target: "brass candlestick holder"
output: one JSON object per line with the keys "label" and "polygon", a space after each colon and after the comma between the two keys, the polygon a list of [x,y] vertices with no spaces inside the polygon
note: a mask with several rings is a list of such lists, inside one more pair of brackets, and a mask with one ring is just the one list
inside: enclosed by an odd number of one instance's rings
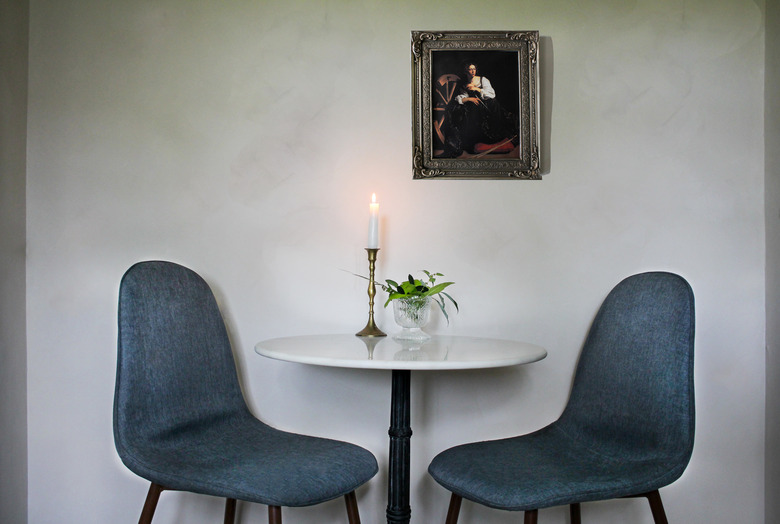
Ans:
{"label": "brass candlestick holder", "polygon": [[365,248],[368,254],[369,268],[369,283],[368,287],[369,305],[369,316],[367,324],[360,332],[356,333],[356,336],[367,337],[383,337],[387,335],[379,329],[375,323],[374,318],[374,298],[376,294],[375,277],[375,264],[379,248]]}

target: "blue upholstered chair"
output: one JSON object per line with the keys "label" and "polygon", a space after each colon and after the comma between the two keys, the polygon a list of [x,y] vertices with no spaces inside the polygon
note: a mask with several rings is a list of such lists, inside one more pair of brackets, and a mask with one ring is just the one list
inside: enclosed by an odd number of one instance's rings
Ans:
{"label": "blue upholstered chair", "polygon": [[375,457],[368,451],[353,444],[280,431],[261,422],[249,412],[240,388],[231,347],[223,320],[211,290],[202,278],[189,269],[172,263],[155,261],[136,264],[125,273],[120,286],[118,356],[114,411],[114,437],[118,454],[129,469],[152,483],[139,522],[150,524],[161,490],[181,490],[227,498],[224,523],[233,523],[236,499],[269,505],[270,524],[281,524],[281,507],[308,506],[344,496],[350,524],[359,524],[359,518],[354,490],[374,476],[378,469]]}
{"label": "blue upholstered chair", "polygon": [[513,511],[525,511],[525,524],[536,524],[538,508],[570,504],[572,524],[580,523],[580,503],[623,497],[648,497],[655,523],[667,523],[658,490],[679,478],[688,464],[694,443],[694,388],[693,384],[694,298],[691,288],[682,277],[668,273],[654,272],[631,276],[616,286],[606,298],[593,322],[579,360],[569,401],[558,420],[536,432],[507,439],[467,444],[448,449],[434,458],[428,469],[434,479],[452,493],[446,524],[456,524],[463,498],[494,508]]}

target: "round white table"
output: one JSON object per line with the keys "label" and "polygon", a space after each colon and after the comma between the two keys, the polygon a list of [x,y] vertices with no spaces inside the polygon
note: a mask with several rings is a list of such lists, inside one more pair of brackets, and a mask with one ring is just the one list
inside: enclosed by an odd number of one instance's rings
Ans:
{"label": "round white table", "polygon": [[255,347],[256,352],[263,356],[285,361],[331,367],[392,370],[391,414],[389,458],[387,524],[408,524],[411,516],[410,497],[410,449],[412,432],[410,425],[410,378],[412,370],[448,370],[494,368],[531,363],[545,358],[547,351],[539,346],[522,342],[488,338],[457,336],[435,336],[424,342],[396,340],[391,337],[358,337],[354,335],[313,335],[272,339],[260,342]]}

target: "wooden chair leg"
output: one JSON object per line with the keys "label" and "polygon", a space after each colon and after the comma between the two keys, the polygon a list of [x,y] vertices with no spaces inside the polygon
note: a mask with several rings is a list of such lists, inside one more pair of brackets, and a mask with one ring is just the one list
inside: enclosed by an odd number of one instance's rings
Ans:
{"label": "wooden chair leg", "polygon": [[224,524],[234,524],[235,519],[236,503],[236,499],[228,498],[226,500],[225,511]]}
{"label": "wooden chair leg", "polygon": [[345,501],[347,510],[348,520],[349,524],[360,524],[360,520],[357,502],[356,495],[354,491],[353,491],[345,495]]}
{"label": "wooden chair leg", "polygon": [[445,524],[456,524],[459,516],[459,513],[462,501],[462,497],[453,493],[450,502],[446,519]]}
{"label": "wooden chair leg", "polygon": [[536,509],[532,510],[528,510],[524,512],[524,524],[537,524],[538,515],[538,511],[539,510]]}
{"label": "wooden chair leg", "polygon": [[281,507],[279,506],[268,506],[269,524],[282,524]]}
{"label": "wooden chair leg", "polygon": [[570,518],[571,524],[581,524],[581,508],[580,503],[574,503],[570,505]]}
{"label": "wooden chair leg", "polygon": [[151,483],[141,514],[139,521],[139,524],[151,524],[154,513],[161,493],[165,488],[155,483]]}
{"label": "wooden chair leg", "polygon": [[648,499],[655,524],[668,524],[668,522],[661,499],[659,491],[656,490],[644,495]]}

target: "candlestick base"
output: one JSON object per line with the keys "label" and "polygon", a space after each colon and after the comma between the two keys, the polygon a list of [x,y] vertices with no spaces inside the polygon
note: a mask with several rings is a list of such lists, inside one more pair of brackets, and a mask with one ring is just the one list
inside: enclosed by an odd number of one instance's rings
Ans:
{"label": "candlestick base", "polygon": [[365,248],[368,254],[369,268],[369,283],[368,287],[369,305],[369,316],[367,324],[360,332],[356,333],[356,336],[363,337],[383,337],[387,335],[378,328],[374,320],[374,297],[376,293],[375,281],[374,276],[376,259],[379,248]]}
{"label": "candlestick base", "polygon": [[356,336],[363,337],[383,337],[387,336],[386,333],[382,332],[376,325],[373,321],[373,319],[369,319],[369,321],[363,330],[355,334]]}

